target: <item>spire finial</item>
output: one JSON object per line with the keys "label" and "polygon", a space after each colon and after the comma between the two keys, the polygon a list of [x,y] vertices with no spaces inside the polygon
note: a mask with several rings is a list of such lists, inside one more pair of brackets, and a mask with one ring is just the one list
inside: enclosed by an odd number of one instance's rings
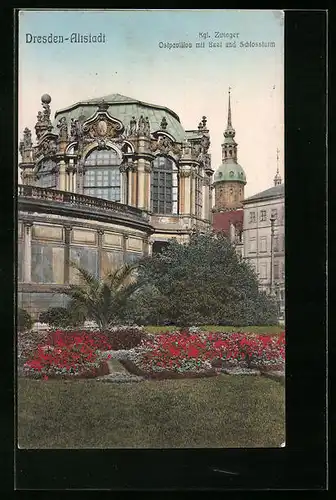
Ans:
{"label": "spire finial", "polygon": [[229,85],[228,92],[228,120],[227,124],[228,128],[231,127],[232,127],[231,114],[231,102],[230,98],[231,92],[231,88]]}
{"label": "spire finial", "polygon": [[278,147],[277,150],[277,170],[276,174],[274,178],[274,185],[276,186],[281,184],[282,182],[282,180],[279,171],[279,154],[280,152]]}
{"label": "spire finial", "polygon": [[278,147],[277,149],[277,173],[279,173],[279,155],[280,151]]}

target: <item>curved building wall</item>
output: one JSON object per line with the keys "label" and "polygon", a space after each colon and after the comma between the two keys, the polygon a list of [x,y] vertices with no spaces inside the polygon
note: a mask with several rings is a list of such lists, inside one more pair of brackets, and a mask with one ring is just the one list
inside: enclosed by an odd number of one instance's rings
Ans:
{"label": "curved building wall", "polygon": [[[29,186],[21,186],[19,191],[17,275],[18,281],[18,306],[26,309],[33,315],[52,306],[65,305],[67,299],[61,292],[71,283],[77,282],[76,270],[69,264],[73,261],[99,277],[127,262],[132,262],[151,253],[150,235],[154,232],[148,216],[139,210],[129,207],[89,197],[73,195],[72,202],[64,201],[65,193]],[[63,195],[63,200],[45,199],[48,194],[55,198]],[[103,208],[98,207],[101,201]]]}

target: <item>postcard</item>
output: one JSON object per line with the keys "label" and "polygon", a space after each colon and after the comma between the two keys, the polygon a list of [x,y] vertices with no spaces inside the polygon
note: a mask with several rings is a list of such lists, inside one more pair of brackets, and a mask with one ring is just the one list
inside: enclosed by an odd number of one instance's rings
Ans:
{"label": "postcard", "polygon": [[17,392],[18,448],[23,449],[88,449],[279,448],[285,446],[285,274],[284,103],[284,11],[275,10],[26,10],[19,10],[18,61],[18,91]]}

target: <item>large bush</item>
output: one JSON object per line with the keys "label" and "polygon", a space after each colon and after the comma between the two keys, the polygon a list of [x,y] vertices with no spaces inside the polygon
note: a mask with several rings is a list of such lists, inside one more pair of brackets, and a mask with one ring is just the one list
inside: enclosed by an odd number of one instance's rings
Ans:
{"label": "large bush", "polygon": [[[229,240],[222,234],[215,233],[201,234],[197,233],[192,235],[188,244],[181,244],[174,240],[160,253],[145,259],[140,263],[139,272],[140,279],[147,281],[147,290],[152,290],[147,298],[141,292],[133,297],[134,311],[137,321],[144,324],[151,318],[153,324],[163,324],[168,322],[182,326],[193,324],[215,324],[235,326],[242,325],[271,325],[277,323],[277,308],[275,302],[259,291],[257,275],[247,262],[238,255]],[[128,316],[132,317],[132,310]],[[142,313],[143,319],[139,318]]]}
{"label": "large bush", "polygon": [[29,313],[24,309],[20,308],[18,310],[17,319],[17,323],[18,331],[20,332],[24,331],[29,330],[31,329],[33,324],[33,320]]}

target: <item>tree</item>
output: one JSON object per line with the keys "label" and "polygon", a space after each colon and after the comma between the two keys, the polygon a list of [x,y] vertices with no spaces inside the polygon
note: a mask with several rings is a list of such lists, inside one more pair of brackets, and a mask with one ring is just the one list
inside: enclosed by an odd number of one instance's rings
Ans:
{"label": "tree", "polygon": [[79,284],[72,284],[63,292],[72,299],[71,304],[72,308],[80,313],[85,311],[87,319],[95,320],[100,330],[104,330],[118,321],[132,296],[142,285],[136,273],[137,264],[126,264],[119,268],[110,272],[101,280],[87,270],[72,263],[71,265],[78,271],[80,282]]}
{"label": "tree", "polygon": [[196,233],[191,236],[189,243],[181,244],[174,240],[159,254],[154,255],[141,261],[139,271],[141,278],[147,281],[147,286],[155,287],[157,294],[157,303],[162,319],[168,317],[171,322],[183,326],[194,324],[218,324],[238,326],[249,325],[276,324],[276,304],[259,291],[257,277],[251,266],[238,255],[233,246],[225,235],[220,233]]}

